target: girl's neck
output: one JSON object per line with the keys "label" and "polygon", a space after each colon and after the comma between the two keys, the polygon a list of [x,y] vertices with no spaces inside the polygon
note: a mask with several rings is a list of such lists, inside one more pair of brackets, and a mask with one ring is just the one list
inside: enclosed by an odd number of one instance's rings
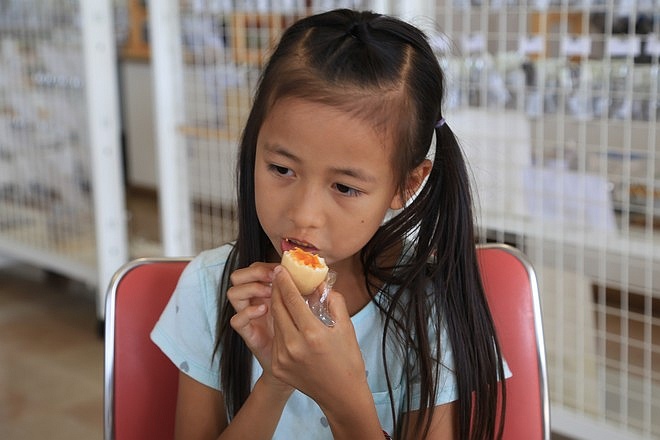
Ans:
{"label": "girl's neck", "polygon": [[333,289],[343,295],[346,303],[349,315],[353,316],[363,308],[370,302],[371,298],[367,290],[364,273],[360,259],[358,254],[350,258],[332,265],[331,270],[337,271],[337,279]]}

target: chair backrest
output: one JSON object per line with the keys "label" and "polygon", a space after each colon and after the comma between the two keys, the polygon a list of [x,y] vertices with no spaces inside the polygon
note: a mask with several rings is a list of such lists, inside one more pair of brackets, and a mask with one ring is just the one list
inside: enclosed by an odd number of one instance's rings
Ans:
{"label": "chair backrest", "polygon": [[503,354],[512,372],[512,377],[506,381],[507,392],[504,436],[504,440],[533,440],[550,438],[550,415],[545,352],[538,286],[535,273],[526,256],[516,248],[500,244],[487,244],[479,246],[477,251],[483,283]]}
{"label": "chair backrest", "polygon": [[164,440],[173,438],[176,400],[178,381],[178,370],[160,350],[150,340],[150,333],[171,295],[182,271],[189,259],[151,258],[132,261],[117,271],[110,284],[106,301],[105,325],[104,406],[104,440]]}
{"label": "chair backrest", "polygon": [[[164,440],[173,438],[178,374],[178,370],[151,341],[149,335],[175,287],[181,272],[190,259],[151,258],[135,260],[122,267],[114,276],[109,288],[106,302],[104,432],[104,440]],[[504,440],[533,440],[550,438],[549,407],[545,353],[537,281],[531,265],[522,253],[513,247],[497,244],[479,245],[477,250],[482,278],[504,356],[513,374],[507,381],[507,404]]]}

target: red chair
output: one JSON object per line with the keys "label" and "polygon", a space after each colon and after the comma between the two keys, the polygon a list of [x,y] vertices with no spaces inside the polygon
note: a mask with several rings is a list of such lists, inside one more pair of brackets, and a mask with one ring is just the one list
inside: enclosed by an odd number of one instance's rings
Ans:
{"label": "red chair", "polygon": [[131,440],[172,439],[174,435],[174,424],[178,377],[178,370],[150,339],[149,334],[174,290],[179,277],[189,259],[150,258],[132,261],[118,270],[111,281],[106,300],[105,329],[104,402],[104,439]]}
{"label": "red chair", "polygon": [[[149,335],[175,287],[179,276],[189,259],[138,259],[122,267],[115,275],[110,285],[106,302],[104,432],[105,440],[164,440],[173,439],[178,370],[150,340]],[[478,247],[478,255],[484,284],[504,355],[513,375],[507,382],[507,405],[504,439],[509,440],[533,440],[550,438],[547,378],[538,292],[535,275],[526,257],[519,251],[509,246],[492,244]]]}
{"label": "red chair", "polygon": [[479,245],[477,252],[484,286],[503,354],[513,375],[507,381],[507,392],[504,436],[505,440],[523,440],[550,439],[550,411],[544,343],[538,286],[534,271],[526,256],[516,248],[500,244]]}

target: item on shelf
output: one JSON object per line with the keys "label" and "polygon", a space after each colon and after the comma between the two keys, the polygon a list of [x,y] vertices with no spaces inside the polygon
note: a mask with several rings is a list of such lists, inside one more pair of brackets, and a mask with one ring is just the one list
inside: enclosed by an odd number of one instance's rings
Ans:
{"label": "item on shelf", "polygon": [[129,59],[146,60],[150,57],[148,17],[148,10],[146,0],[126,0],[128,7],[128,23],[127,34],[124,40],[124,44],[120,51],[121,56]]}

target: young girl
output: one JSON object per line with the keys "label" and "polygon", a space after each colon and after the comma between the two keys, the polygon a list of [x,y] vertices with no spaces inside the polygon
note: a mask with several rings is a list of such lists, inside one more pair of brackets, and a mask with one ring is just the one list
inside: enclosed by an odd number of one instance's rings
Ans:
{"label": "young girl", "polygon": [[[187,268],[151,337],[180,369],[175,435],[180,439],[311,439],[448,438],[492,439],[500,433],[498,393],[503,394],[505,371],[479,276],[468,176],[461,150],[442,114],[443,74],[422,32],[397,19],[368,12],[337,10],[302,19],[285,32],[263,73],[242,138],[238,168],[239,233],[235,243],[201,253]],[[278,265],[283,252],[296,246],[323,256],[338,277],[326,303],[335,326],[326,326],[313,315],[285,269]],[[435,138],[434,157],[427,157]]]}

